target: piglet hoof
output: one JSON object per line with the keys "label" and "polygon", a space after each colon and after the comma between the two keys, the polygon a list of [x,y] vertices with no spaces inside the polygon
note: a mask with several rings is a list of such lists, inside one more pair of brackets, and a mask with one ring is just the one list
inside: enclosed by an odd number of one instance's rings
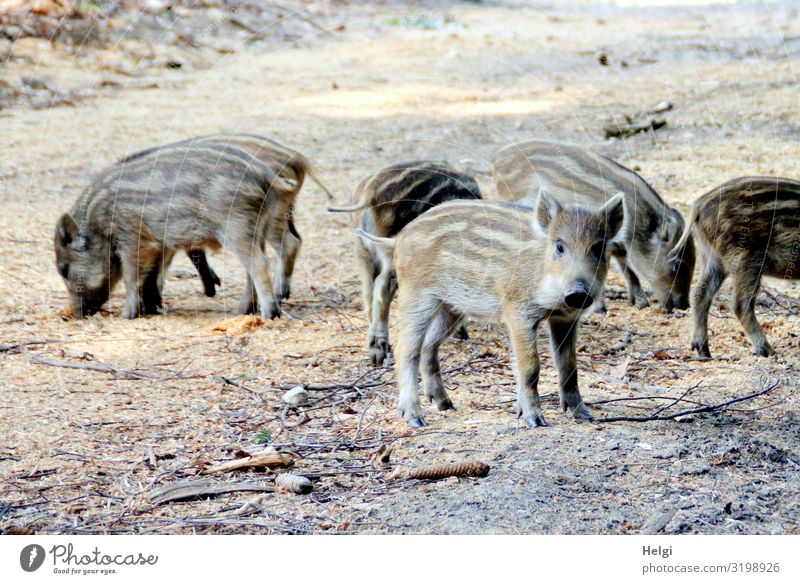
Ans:
{"label": "piglet hoof", "polygon": [[122,318],[129,320],[133,320],[139,318],[139,312],[138,308],[130,308],[126,307],[122,313]]}
{"label": "piglet hoof", "polygon": [[767,357],[772,356],[777,354],[775,350],[771,346],[766,340],[762,345],[753,347],[753,352],[757,355],[763,357]]}
{"label": "piglet hoof", "polygon": [[526,417],[525,420],[530,427],[547,427],[548,423],[541,412],[531,415]]}
{"label": "piglet hoof", "polygon": [[208,279],[209,280],[203,279],[204,290],[204,294],[208,297],[215,297],[216,293],[216,287],[221,285],[221,280],[215,272],[209,268]]}
{"label": "piglet hoof", "polygon": [[531,427],[546,427],[548,424],[541,410],[537,408],[533,410],[530,414],[525,414],[522,408],[519,404],[515,404],[515,411],[517,418],[524,418],[527,424]]}
{"label": "piglet hoof", "polygon": [[576,407],[572,408],[572,415],[576,421],[590,421],[594,420],[594,416],[590,413],[583,403],[584,402],[580,402]]}
{"label": "piglet hoof", "polygon": [[387,355],[386,351],[379,347],[373,347],[369,349],[369,356],[370,362],[374,367],[378,367],[382,366],[386,359]]}
{"label": "piglet hoof", "polygon": [[462,341],[466,341],[470,338],[467,330],[465,326],[461,326],[454,332],[453,337],[454,339]]}
{"label": "piglet hoof", "polygon": [[455,406],[449,397],[447,397],[437,403],[437,408],[439,411],[456,410]]}
{"label": "piglet hoof", "polygon": [[369,337],[369,356],[371,364],[376,367],[382,366],[387,359],[390,348],[387,338],[383,338]]}
{"label": "piglet hoof", "polygon": [[633,295],[630,301],[631,305],[632,305],[639,309],[643,309],[649,307],[650,305],[649,301],[646,295],[642,292],[643,293]]}
{"label": "piglet hoof", "polygon": [[286,284],[281,287],[280,292],[278,296],[279,296],[281,300],[285,300],[289,298],[291,294],[291,290],[290,285]]}
{"label": "piglet hoof", "polygon": [[426,426],[426,425],[422,418],[418,417],[414,418],[412,418],[408,420],[408,425],[411,427],[422,427]]}
{"label": "piglet hoof", "polygon": [[594,311],[595,314],[599,314],[600,315],[605,316],[608,312],[607,308],[604,302],[598,305],[597,305]]}
{"label": "piglet hoof", "polygon": [[269,303],[261,312],[261,317],[265,320],[270,320],[281,317],[281,310],[279,305],[275,303]]}
{"label": "piglet hoof", "polygon": [[708,344],[707,342],[703,343],[696,342],[692,342],[691,349],[696,351],[701,359],[711,359],[711,356]]}

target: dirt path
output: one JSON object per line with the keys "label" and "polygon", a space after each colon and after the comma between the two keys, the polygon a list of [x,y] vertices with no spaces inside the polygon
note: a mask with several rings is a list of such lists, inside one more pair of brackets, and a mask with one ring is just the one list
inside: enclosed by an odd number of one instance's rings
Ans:
{"label": "dirt path", "polygon": [[[488,165],[496,148],[517,140],[541,136],[590,145],[639,170],[669,202],[683,209],[697,194],[741,173],[799,176],[797,86],[800,26],[788,7],[589,8],[578,1],[531,8],[527,2],[430,3],[412,13],[401,5],[334,7],[319,20],[329,30],[276,50],[243,50],[202,68],[163,73],[154,89],[132,88],[89,99],[74,107],[2,109],[3,146],[0,155],[0,364],[3,380],[0,404],[0,528],[24,527],[43,532],[316,532],[328,530],[389,532],[626,533],[660,529],[670,533],[797,533],[800,528],[800,401],[797,394],[798,320],[794,303],[767,301],[759,316],[780,357],[767,359],[751,357],[736,319],[722,307],[713,310],[712,362],[692,361],[688,349],[689,318],[632,309],[623,298],[609,301],[609,315],[588,319],[580,347],[581,390],[588,402],[620,397],[676,396],[700,380],[693,399],[720,402],[780,378],[782,385],[768,396],[723,415],[697,416],[687,423],[576,424],[557,412],[556,374],[545,356],[541,384],[550,428],[531,430],[512,417],[513,380],[504,333],[498,327],[474,324],[470,343],[448,343],[442,359],[457,412],[426,412],[429,428],[410,432],[394,413],[394,371],[368,369],[349,224],[323,212],[323,192],[309,185],[300,196],[297,225],[305,241],[284,319],[232,340],[210,333],[211,326],[234,311],[244,279],[236,262],[224,252],[210,259],[225,282],[217,298],[207,299],[186,261],[175,262],[166,285],[167,315],[127,322],[121,319],[121,289],[116,292],[106,315],[65,323],[56,314],[66,295],[52,263],[52,225],[97,171],[129,151],[197,134],[239,130],[263,133],[310,156],[330,189],[345,199],[365,174],[401,158],[445,158],[475,172],[485,192],[492,194]],[[296,456],[296,470],[318,477],[311,497],[266,496],[249,513],[236,512],[252,495],[233,494],[206,501],[152,507],[146,495],[153,486],[192,477],[204,465],[228,459],[269,435],[274,446]],[[415,465],[475,458],[493,465],[489,477],[427,484],[391,483],[369,461],[380,444],[393,446],[392,463]],[[602,128],[609,117],[651,109],[664,100],[673,104],[664,130],[619,141],[604,141]],[[292,429],[280,423],[282,389],[297,384],[344,387],[312,391],[311,421]],[[8,63],[3,75],[67,75],[82,62],[42,48],[33,61]],[[642,414],[654,404],[633,401],[595,406],[599,415]],[[42,365],[37,358],[83,365],[105,363],[128,372],[115,374]],[[771,290],[799,296],[793,283],[767,282]],[[240,473],[238,479],[261,480],[264,475]],[[607,348],[624,340],[622,349],[605,355]],[[623,286],[614,274],[611,292]]]}

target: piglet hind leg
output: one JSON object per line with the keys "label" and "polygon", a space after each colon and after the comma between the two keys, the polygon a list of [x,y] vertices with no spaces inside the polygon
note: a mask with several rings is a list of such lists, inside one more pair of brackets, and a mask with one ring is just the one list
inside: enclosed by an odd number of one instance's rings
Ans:
{"label": "piglet hind leg", "polygon": [[578,325],[578,321],[561,321],[549,320],[552,354],[559,373],[559,390],[561,408],[565,413],[568,409],[576,420],[592,420],[593,417],[584,404],[578,388],[577,372],[576,346]]}
{"label": "piglet hind leg", "polygon": [[428,307],[426,301],[412,300],[405,302],[401,301],[399,308],[401,327],[395,366],[399,389],[398,411],[411,427],[424,427],[418,390],[418,377],[422,350],[428,325],[434,315],[434,307]]}
{"label": "piglet hind leg", "polygon": [[537,346],[537,325],[519,314],[511,313],[505,318],[505,323],[508,330],[514,356],[517,387],[517,399],[515,409],[517,416],[523,418],[532,427],[544,426],[548,425],[541,408],[541,401],[538,391],[538,385],[540,369],[540,362]]}
{"label": "piglet hind leg", "polygon": [[278,262],[275,270],[273,282],[273,295],[280,300],[289,299],[291,292],[290,283],[297,257],[302,244],[301,238],[295,227],[290,214],[285,220],[277,221],[270,226],[268,237],[269,244],[274,249],[278,256]]}
{"label": "piglet hind leg", "polygon": [[755,303],[760,287],[760,275],[756,268],[747,267],[737,272],[734,277],[734,311],[745,330],[746,335],[751,345],[752,351],[757,355],[766,357],[777,354],[767,340],[760,325],[757,320],[755,313]]}
{"label": "piglet hind leg", "polygon": [[141,288],[141,306],[143,314],[158,314],[163,307],[160,281],[162,281],[161,274],[165,271],[162,267],[161,262],[157,262],[147,274]]}
{"label": "piglet hind leg", "polygon": [[445,389],[441,376],[438,354],[439,346],[452,332],[456,327],[458,319],[441,307],[431,321],[425,334],[421,355],[421,373],[423,381],[425,395],[430,402],[434,403],[439,411],[454,410],[455,408]]}
{"label": "piglet hind leg", "polygon": [[216,294],[216,286],[221,286],[221,280],[208,263],[206,255],[204,251],[200,249],[190,249],[187,253],[197,272],[201,279],[204,289],[204,294],[208,297],[214,297]]}
{"label": "piglet hind leg", "polygon": [[696,351],[702,359],[711,359],[708,336],[708,317],[713,300],[723,283],[727,274],[721,259],[717,256],[709,254],[704,263],[703,270],[694,290],[693,305],[694,325],[691,343],[691,348]]}

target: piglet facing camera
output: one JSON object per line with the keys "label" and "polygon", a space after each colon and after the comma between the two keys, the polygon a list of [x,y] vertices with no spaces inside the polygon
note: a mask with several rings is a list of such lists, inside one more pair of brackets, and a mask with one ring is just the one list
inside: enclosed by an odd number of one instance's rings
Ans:
{"label": "piglet facing camera", "polygon": [[396,364],[399,388],[399,411],[411,426],[424,426],[416,379],[420,371],[425,394],[441,411],[454,407],[442,383],[437,347],[467,317],[502,321],[508,330],[514,356],[517,385],[517,413],[532,426],[546,426],[538,390],[540,363],[537,348],[537,325],[547,320],[555,363],[559,371],[561,407],[576,419],[592,419],[581,398],[577,381],[576,344],[579,316],[602,294],[608,267],[608,248],[624,235],[625,200],[620,194],[598,209],[573,205],[564,206],[541,190],[533,213],[523,208],[491,202],[449,202],[435,208],[408,225],[394,240],[363,235],[393,257],[399,284],[398,312],[400,335]]}
{"label": "piglet facing camera", "polygon": [[[599,210],[613,193],[624,192],[628,209],[625,238],[616,243],[610,251],[628,281],[628,302],[640,308],[649,306],[648,296],[642,287],[640,278],[649,280],[664,311],[671,312],[675,309],[687,309],[695,261],[695,252],[691,237],[684,239],[679,254],[669,255],[684,232],[684,222],[680,212],[668,205],[640,175],[616,162],[589,149],[570,144],[533,140],[507,146],[498,151],[493,162],[493,170],[498,198],[533,205],[541,188],[562,204],[583,204]],[[601,298],[597,300],[597,307],[604,311]]]}

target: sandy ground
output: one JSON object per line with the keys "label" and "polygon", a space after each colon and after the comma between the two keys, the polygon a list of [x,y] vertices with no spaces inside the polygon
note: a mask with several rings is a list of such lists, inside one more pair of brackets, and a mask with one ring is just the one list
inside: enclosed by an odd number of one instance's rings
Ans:
{"label": "sandy ground", "polygon": [[[712,312],[712,361],[695,361],[688,349],[689,317],[631,308],[621,296],[622,280],[612,274],[608,316],[590,316],[579,344],[580,384],[587,403],[630,396],[663,398],[597,404],[591,408],[599,416],[640,416],[698,383],[687,399],[714,404],[780,381],[770,394],[721,413],[650,423],[577,424],[559,413],[554,393],[557,381],[545,342],[541,387],[550,428],[530,429],[513,417],[513,376],[504,331],[498,326],[473,324],[471,342],[448,343],[442,354],[447,386],[459,410],[442,414],[426,407],[427,429],[409,430],[394,411],[394,372],[368,366],[350,226],[344,217],[325,214],[323,193],[311,184],[301,193],[296,214],[304,243],[284,318],[232,339],[209,332],[215,323],[233,314],[244,278],[235,260],[223,252],[210,259],[224,281],[217,298],[206,298],[186,259],[176,261],[166,283],[166,314],[130,322],[121,319],[121,288],[101,316],[66,323],[56,314],[66,295],[52,262],[52,226],[97,171],[128,152],[197,134],[239,130],[263,133],[310,156],[327,185],[344,200],[363,176],[389,163],[411,158],[444,158],[475,172],[487,196],[493,193],[488,166],[496,149],[518,140],[542,136],[591,146],[640,171],[669,202],[684,211],[694,197],[728,178],[744,174],[800,175],[797,76],[800,22],[788,3],[616,8],[584,2],[427,2],[414,11],[399,3],[325,4],[313,16],[323,28],[279,47],[247,47],[199,66],[148,74],[73,104],[34,110],[26,103],[0,110],[3,142],[0,152],[0,368],[0,528],[52,533],[321,532],[470,533],[797,533],[800,529],[800,409],[797,305],[786,297],[766,297],[758,315],[779,356],[768,359],[751,356],[738,322],[726,308],[727,286]],[[244,509],[253,492],[156,506],[147,497],[154,487],[194,477],[202,469],[251,450],[269,434],[272,446],[295,457],[294,469],[315,479],[312,495],[266,494]],[[101,59],[30,39],[16,49],[28,57],[6,61],[3,78],[36,75],[56,84],[104,76]],[[467,460],[483,460],[493,467],[488,477],[424,483],[388,480],[388,471],[370,463],[380,445],[392,448],[390,467]],[[651,109],[664,100],[674,104],[659,132],[606,142],[601,128],[611,116]],[[299,384],[310,387],[309,422],[291,412],[281,418],[284,389]],[[218,478],[271,484],[271,473],[238,471]],[[766,282],[771,292],[799,296],[792,282]]]}

